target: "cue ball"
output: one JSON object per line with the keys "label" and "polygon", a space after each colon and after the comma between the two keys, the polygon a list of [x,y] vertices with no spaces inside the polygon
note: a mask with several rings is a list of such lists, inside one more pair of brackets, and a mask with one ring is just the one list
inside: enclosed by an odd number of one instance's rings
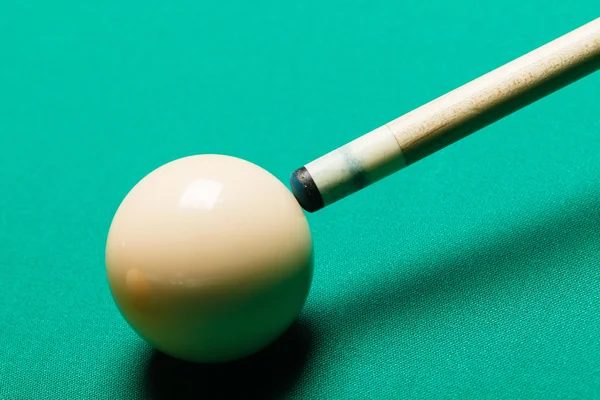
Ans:
{"label": "cue ball", "polygon": [[238,158],[221,155],[197,155],[179,159],[163,165],[146,176],[128,193],[116,211],[109,230],[106,247],[106,270],[111,293],[120,312],[136,333],[153,347],[172,357],[188,361],[209,363],[233,361],[253,354],[266,347],[286,331],[298,316],[307,298],[313,274],[313,246],[309,226],[304,212],[290,191],[275,177],[260,167]]}

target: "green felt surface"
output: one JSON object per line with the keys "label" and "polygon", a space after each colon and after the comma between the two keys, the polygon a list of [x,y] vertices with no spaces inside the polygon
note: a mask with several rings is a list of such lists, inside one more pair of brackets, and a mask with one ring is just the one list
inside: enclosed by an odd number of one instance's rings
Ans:
{"label": "green felt surface", "polygon": [[109,293],[104,270],[104,244],[112,215],[125,194],[144,175],[165,162],[194,153],[224,153],[257,163],[287,183],[288,173],[310,160],[598,16],[598,1],[558,2],[512,0],[431,2],[348,1],[260,2],[59,1],[1,2],[0,15],[0,400],[43,399],[247,398],[251,393],[261,398],[392,399],[591,399],[600,398],[600,77],[598,72],[341,202],[309,216],[316,248],[316,269],[311,294],[297,325],[276,345],[253,359],[223,367],[185,365],[161,356],[136,337],[118,313]]}

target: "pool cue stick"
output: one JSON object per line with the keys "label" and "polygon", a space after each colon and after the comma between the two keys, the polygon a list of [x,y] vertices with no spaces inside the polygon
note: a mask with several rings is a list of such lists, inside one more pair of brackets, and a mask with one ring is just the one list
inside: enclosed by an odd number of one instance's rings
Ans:
{"label": "pool cue stick", "polygon": [[290,184],[293,194],[304,209],[309,212],[314,212],[338,201],[400,170],[546,96],[584,77],[600,68],[600,18],[598,18],[422,106],[330,152],[291,173]]}

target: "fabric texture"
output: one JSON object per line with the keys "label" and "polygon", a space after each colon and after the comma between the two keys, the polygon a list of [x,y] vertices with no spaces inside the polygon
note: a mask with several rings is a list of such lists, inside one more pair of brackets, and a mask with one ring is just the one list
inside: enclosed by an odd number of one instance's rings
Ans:
{"label": "fabric texture", "polygon": [[1,2],[0,11],[0,400],[236,398],[325,399],[599,399],[600,390],[600,72],[590,76],[388,178],[332,206],[309,216],[316,252],[315,276],[309,299],[296,325],[275,345],[255,357],[232,365],[208,366],[183,364],[157,353],[139,339],[120,316],[109,293],[104,268],[104,246],[111,217],[128,190],[147,173],[173,159],[197,153],[219,153],[241,157],[264,167],[286,183],[292,170],[438,96],[599,16],[597,1],[549,3],[542,1],[465,2],[318,1],[288,2],[111,1],[95,2]]}

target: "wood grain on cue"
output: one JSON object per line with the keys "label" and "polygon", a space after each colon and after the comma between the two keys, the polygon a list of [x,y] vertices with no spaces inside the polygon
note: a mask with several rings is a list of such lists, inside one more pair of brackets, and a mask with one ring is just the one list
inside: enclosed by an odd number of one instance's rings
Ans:
{"label": "wood grain on cue", "polygon": [[600,68],[600,18],[591,22],[420,107],[307,164],[293,173],[290,181],[293,192],[301,205],[308,211],[315,211],[339,200],[419,160],[573,82]]}

